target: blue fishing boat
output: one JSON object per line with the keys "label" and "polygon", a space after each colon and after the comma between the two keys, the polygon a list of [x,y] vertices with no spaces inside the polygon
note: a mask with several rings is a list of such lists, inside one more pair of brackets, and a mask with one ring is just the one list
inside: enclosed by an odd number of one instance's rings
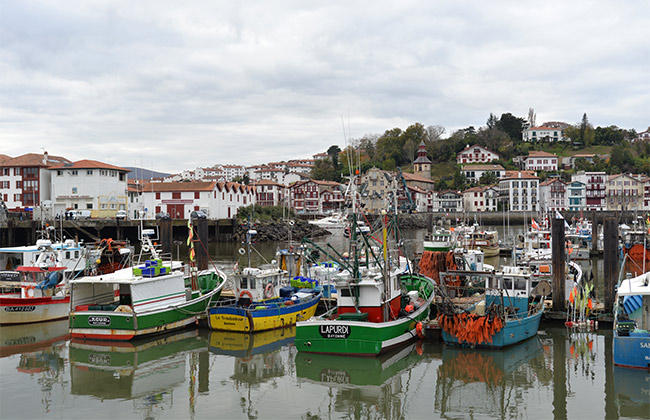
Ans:
{"label": "blue fishing boat", "polygon": [[629,277],[618,284],[614,314],[614,320],[613,357],[615,365],[624,367],[650,370],[650,309],[650,271],[636,277]]}
{"label": "blue fishing boat", "polygon": [[[448,293],[444,294],[441,302],[437,304],[438,314],[436,318],[442,329],[442,336],[446,344],[480,348],[503,348],[536,336],[543,311],[543,298],[551,289],[546,281],[533,288],[533,279],[531,271],[523,267],[503,267],[500,271],[485,273],[469,272],[474,291],[478,283],[486,290],[480,301],[470,304],[461,299],[451,299]],[[457,292],[464,283],[460,278],[464,272],[451,271],[440,273],[441,285],[454,283]]]}

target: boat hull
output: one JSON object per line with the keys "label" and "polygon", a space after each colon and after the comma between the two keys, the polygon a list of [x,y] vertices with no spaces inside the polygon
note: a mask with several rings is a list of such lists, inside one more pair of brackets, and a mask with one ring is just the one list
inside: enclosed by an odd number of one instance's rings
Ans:
{"label": "boat hull", "polygon": [[72,338],[98,340],[111,340],[124,341],[180,329],[196,323],[199,316],[204,315],[209,305],[218,299],[221,293],[221,287],[218,291],[214,291],[186,302],[186,304],[139,313],[107,311],[70,311],[70,333]]}
{"label": "boat hull", "polygon": [[[510,319],[506,321],[502,329],[495,333],[492,337],[492,343],[486,342],[471,346],[478,348],[501,348],[510,346],[536,336],[538,331],[539,326],[543,311],[540,310],[533,315],[518,319]],[[468,344],[459,342],[457,337],[443,330],[442,336],[445,343],[452,345],[468,346]]]}
{"label": "boat hull", "polygon": [[[240,332],[255,332],[287,327],[287,326],[294,325],[299,321],[309,319],[314,316],[321,298],[322,294],[317,294],[313,298],[297,304],[287,306],[274,302],[271,308],[250,309],[239,306],[235,304],[219,307],[210,308],[208,311],[208,319],[209,327],[214,330]],[[260,302],[260,306],[266,306],[264,302]]]}
{"label": "boat hull", "polygon": [[421,306],[407,316],[395,320],[383,322],[369,322],[336,318],[332,319],[317,318],[297,323],[295,344],[298,352],[373,357],[405,345],[418,337],[417,330],[417,324],[426,320],[429,315],[430,305],[433,298],[433,281],[423,276],[404,276],[401,280],[403,286],[408,290],[419,290],[426,294],[427,300],[422,302]]}
{"label": "boat hull", "polygon": [[32,323],[48,321],[67,318],[70,304],[70,296],[53,296],[51,297],[21,298],[19,297],[0,297],[0,325],[10,325]]}
{"label": "boat hull", "polygon": [[629,336],[621,336],[615,332],[613,340],[613,346],[614,364],[617,366],[647,370],[650,371],[650,335],[646,332],[642,335],[635,336],[634,333]]}

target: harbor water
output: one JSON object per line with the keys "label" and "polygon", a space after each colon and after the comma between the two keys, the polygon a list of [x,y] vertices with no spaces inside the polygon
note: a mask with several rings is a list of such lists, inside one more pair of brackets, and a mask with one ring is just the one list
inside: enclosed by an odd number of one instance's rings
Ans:
{"label": "harbor water", "polygon": [[[0,328],[0,419],[60,418],[167,419],[294,419],[431,419],[435,418],[516,419],[602,419],[650,419],[650,372],[614,367],[612,361],[612,332],[606,325],[594,331],[569,330],[561,323],[542,323],[538,336],[510,348],[490,351],[453,348],[438,342],[416,342],[396,352],[377,358],[339,357],[298,353],[293,343],[295,328],[248,334],[217,332],[197,328],[129,343],[109,343],[69,340],[66,320],[47,323]],[[216,263],[227,270],[239,259],[239,243],[211,244],[210,253]],[[257,245],[253,263],[270,260],[279,244],[267,243]],[[421,231],[405,233],[407,246],[416,252],[421,243]],[[603,262],[591,260],[583,268],[593,270],[597,280]],[[337,237],[320,240],[337,246]]]}

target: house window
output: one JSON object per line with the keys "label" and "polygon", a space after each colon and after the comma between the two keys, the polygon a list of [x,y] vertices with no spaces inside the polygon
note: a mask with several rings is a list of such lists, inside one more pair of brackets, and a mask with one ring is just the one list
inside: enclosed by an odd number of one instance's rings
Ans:
{"label": "house window", "polygon": [[86,170],[86,175],[88,176],[92,176],[93,174],[93,170],[89,169],[90,170]]}
{"label": "house window", "polygon": [[21,200],[21,194],[14,194],[14,201],[16,202],[20,202]]}
{"label": "house window", "polygon": [[91,203],[86,203],[86,209],[92,210],[93,208],[93,204]]}
{"label": "house window", "polygon": [[72,187],[72,194],[77,194],[77,187]]}
{"label": "house window", "polygon": [[9,173],[10,169],[8,168],[2,168],[2,174],[6,176],[7,176],[11,173]]}
{"label": "house window", "polygon": [[76,176],[78,175],[78,171],[76,170],[71,170],[70,173],[71,176]]}
{"label": "house window", "polygon": [[172,199],[181,199],[181,192],[172,192]]}
{"label": "house window", "polygon": [[63,176],[63,171],[61,170],[57,170],[56,172],[57,176]]}
{"label": "house window", "polygon": [[199,199],[200,197],[200,192],[196,191],[198,192],[194,192],[194,197],[195,199]]}
{"label": "house window", "polygon": [[161,208],[160,206],[156,206],[155,209],[156,214],[161,212]]}
{"label": "house window", "polygon": [[160,200],[160,192],[156,192],[155,195],[156,200]]}

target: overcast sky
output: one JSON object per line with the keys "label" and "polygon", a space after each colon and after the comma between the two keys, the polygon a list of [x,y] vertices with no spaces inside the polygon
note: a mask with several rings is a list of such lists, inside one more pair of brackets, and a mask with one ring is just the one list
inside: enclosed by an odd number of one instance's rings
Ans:
{"label": "overcast sky", "polygon": [[585,112],[593,126],[615,125],[643,132],[650,124],[650,1],[350,1],[140,1],[54,1],[0,0],[0,153],[16,156],[45,150],[72,160],[91,159],[122,166],[140,166],[159,171],[174,172],[221,163],[254,164],[312,156],[335,144],[345,148],[345,136],[357,138],[396,127],[404,129],[415,122],[446,127],[446,136],[458,128],[484,126],[490,113],[526,117],[529,107],[535,108],[538,123],[550,120],[577,123]]}

